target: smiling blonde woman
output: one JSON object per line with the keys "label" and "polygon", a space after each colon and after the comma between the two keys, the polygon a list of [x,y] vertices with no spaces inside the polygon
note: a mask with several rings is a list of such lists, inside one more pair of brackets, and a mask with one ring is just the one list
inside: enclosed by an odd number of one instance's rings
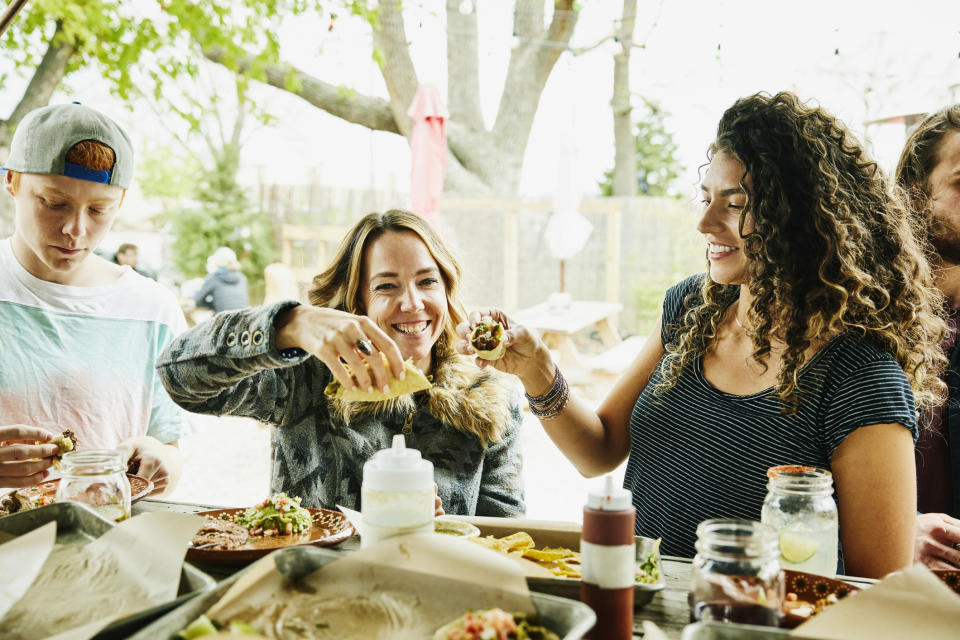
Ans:
{"label": "smiling blonde woman", "polygon": [[[359,507],[363,463],[378,450],[389,446],[393,435],[403,433],[408,444],[433,463],[439,498],[447,513],[512,517],[524,512],[519,441],[521,417],[518,395],[499,372],[478,369],[470,359],[452,350],[457,324],[466,317],[459,295],[461,269],[452,253],[427,223],[413,213],[393,210],[365,216],[348,232],[330,266],[315,278],[308,305],[287,301],[242,311],[224,312],[186,333],[161,355],[158,370],[173,400],[186,409],[201,413],[250,416],[273,425],[272,491],[300,496],[307,507]],[[405,377],[405,360],[433,379],[430,388],[414,393],[395,393]],[[324,392],[333,387],[368,392],[370,400],[345,400]]]}

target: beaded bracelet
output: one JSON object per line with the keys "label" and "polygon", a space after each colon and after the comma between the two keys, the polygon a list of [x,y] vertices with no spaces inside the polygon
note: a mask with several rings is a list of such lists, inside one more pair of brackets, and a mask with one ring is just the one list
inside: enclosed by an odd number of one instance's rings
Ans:
{"label": "beaded bracelet", "polygon": [[545,394],[537,396],[531,396],[525,393],[531,412],[536,416],[542,420],[546,420],[554,418],[564,409],[569,397],[569,387],[558,366],[557,368],[554,382],[552,386]]}

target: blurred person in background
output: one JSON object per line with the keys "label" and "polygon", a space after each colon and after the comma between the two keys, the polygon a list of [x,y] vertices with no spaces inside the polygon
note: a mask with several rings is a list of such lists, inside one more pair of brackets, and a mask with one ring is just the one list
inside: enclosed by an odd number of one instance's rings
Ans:
{"label": "blurred person in background", "polygon": [[[518,375],[547,434],[585,477],[608,473],[627,460],[624,486],[632,492],[638,535],[662,538],[661,553],[692,558],[698,523],[711,517],[758,519],[767,489],[767,468],[793,463],[831,470],[836,490],[845,573],[878,578],[912,563],[916,514],[916,478],[913,449],[918,430],[915,406],[930,407],[941,401],[946,387],[938,377],[946,361],[938,347],[946,328],[938,313],[940,298],[912,215],[860,143],[844,125],[825,110],[803,104],[792,92],[773,95],[758,94],[740,99],[722,115],[701,184],[703,207],[697,228],[705,240],[708,271],[682,281],[667,291],[661,316],[637,357],[597,410],[571,393],[544,343],[496,309],[474,314],[457,331],[465,339],[483,314],[506,323],[506,355],[491,365]],[[457,346],[463,354],[474,352],[466,340]]]}
{"label": "blurred person in background", "polygon": [[[440,236],[421,217],[407,211],[394,210],[362,217],[346,235],[331,265],[314,279],[307,305],[294,300],[218,314],[179,337],[161,356],[157,368],[173,400],[189,411],[206,414],[247,416],[273,425],[272,491],[302,497],[304,506],[359,508],[364,463],[377,451],[391,446],[393,435],[404,433],[407,445],[433,463],[438,492],[437,510],[461,515],[518,516],[524,512],[520,443],[521,415],[518,393],[509,378],[493,370],[481,370],[453,349],[456,325],[467,317],[460,296],[462,273],[460,265]],[[407,358],[433,381],[427,390],[377,398],[377,391],[389,392],[391,384],[402,386]],[[362,390],[367,397],[350,401],[324,393],[333,380],[347,390]]]}
{"label": "blurred person in background", "polygon": [[144,263],[140,263],[139,258],[139,250],[137,245],[129,243],[122,243],[118,248],[113,257],[113,261],[117,264],[130,266],[134,270],[144,276],[157,281],[157,275],[151,268]]}
{"label": "blurred person in background", "polygon": [[23,487],[48,478],[55,444],[29,445],[30,441],[48,442],[52,436],[68,428],[76,434],[78,449],[119,449],[138,474],[153,481],[158,493],[172,490],[180,473],[181,458],[176,443],[186,430],[183,412],[170,400],[155,371],[156,357],[186,325],[176,297],[162,286],[93,253],[114,222],[133,176],[133,150],[128,136],[113,120],[94,110],[76,103],[39,108],[29,113],[16,128],[7,161],[4,187],[15,203],[15,229],[12,237],[0,242],[0,441],[0,487]]}
{"label": "blurred person in background", "polygon": [[935,251],[934,262],[935,281],[945,298],[948,333],[941,345],[950,363],[943,376],[950,394],[946,403],[929,411],[916,448],[918,480],[918,510],[915,560],[933,569],[960,569],[960,428],[960,348],[957,343],[960,324],[960,103],[928,115],[910,135],[901,154],[896,171],[897,182],[904,188],[911,208],[921,222]]}
{"label": "blurred person in background", "polygon": [[212,309],[215,314],[225,311],[247,308],[249,304],[247,277],[242,273],[240,264],[234,251],[227,247],[220,247],[208,258],[207,265],[208,274],[201,288],[195,295],[196,307]]}

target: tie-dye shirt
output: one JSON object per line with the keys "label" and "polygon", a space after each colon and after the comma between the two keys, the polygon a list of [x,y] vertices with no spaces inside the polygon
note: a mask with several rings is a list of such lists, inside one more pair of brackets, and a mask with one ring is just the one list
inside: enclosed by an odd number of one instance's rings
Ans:
{"label": "tie-dye shirt", "polygon": [[14,257],[9,239],[0,241],[0,424],[24,424],[42,427],[56,433],[68,428],[74,431],[83,448],[113,448],[130,437],[148,434],[165,443],[177,440],[185,430],[183,412],[170,400],[155,371],[155,359],[174,337],[187,327],[176,297],[164,287],[128,268],[114,284],[82,288],[40,280],[26,271]]}

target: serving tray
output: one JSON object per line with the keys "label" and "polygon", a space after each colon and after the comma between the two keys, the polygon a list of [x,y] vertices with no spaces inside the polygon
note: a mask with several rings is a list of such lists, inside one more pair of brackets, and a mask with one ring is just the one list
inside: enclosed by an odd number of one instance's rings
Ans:
{"label": "serving tray", "polygon": [[[564,640],[580,640],[588,630],[592,628],[596,619],[594,612],[581,602],[531,591],[530,596],[542,622]],[[216,588],[200,595],[168,613],[131,637],[130,640],[176,640],[176,634],[213,606],[248,569],[244,570],[218,584]],[[300,578],[341,557],[342,553],[332,550],[307,546],[299,546],[277,550],[272,555],[278,571],[293,579]]]}
{"label": "serving tray", "polygon": [[[51,521],[57,521],[56,545],[87,544],[107,532],[115,523],[101,516],[83,504],[70,502],[62,502],[12,514],[0,519],[0,543],[10,536],[15,537],[29,532]],[[177,598],[130,615],[114,622],[94,636],[94,640],[111,640],[125,638],[168,611],[184,603],[196,595],[213,588],[217,584],[211,577],[189,564],[183,564]]]}

